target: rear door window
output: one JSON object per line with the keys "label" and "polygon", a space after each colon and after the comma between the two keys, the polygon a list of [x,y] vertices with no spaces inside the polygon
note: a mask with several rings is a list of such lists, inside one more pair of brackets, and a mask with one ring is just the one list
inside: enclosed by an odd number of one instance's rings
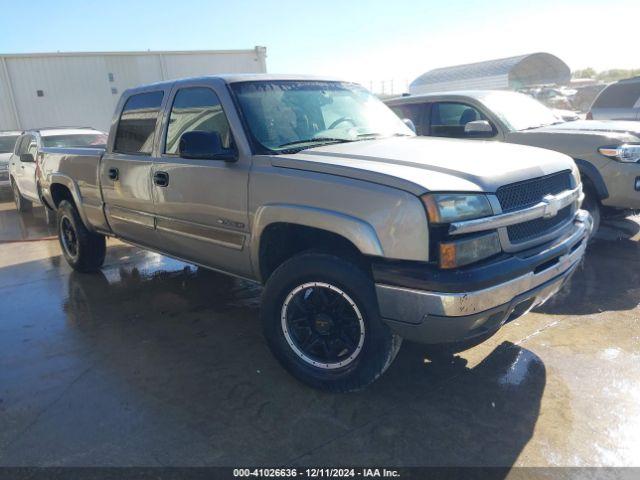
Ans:
{"label": "rear door window", "polygon": [[630,109],[637,105],[640,106],[640,81],[632,82],[612,84],[603,90],[594,103],[593,108],[628,108]]}
{"label": "rear door window", "polygon": [[114,151],[120,153],[148,155],[152,154],[156,124],[159,115],[163,97],[163,91],[156,91],[133,95],[126,102],[123,108],[117,129],[114,147]]}

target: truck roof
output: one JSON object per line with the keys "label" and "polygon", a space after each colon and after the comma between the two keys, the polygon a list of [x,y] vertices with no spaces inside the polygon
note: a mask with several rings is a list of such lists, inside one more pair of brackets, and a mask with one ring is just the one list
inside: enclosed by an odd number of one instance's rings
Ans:
{"label": "truck roof", "polygon": [[159,82],[141,85],[133,88],[128,89],[124,92],[129,94],[138,91],[143,91],[155,88],[162,88],[170,86],[177,83],[188,82],[195,82],[199,81],[206,82],[216,81],[228,84],[244,82],[259,81],[286,80],[293,81],[297,80],[302,81],[329,81],[344,82],[344,79],[333,77],[308,75],[292,74],[277,74],[255,73],[237,73],[233,74],[221,74],[193,77],[189,77]]}
{"label": "truck roof", "polygon": [[458,91],[452,91],[432,92],[413,95],[406,95],[385,100],[385,103],[389,105],[398,105],[408,103],[412,103],[421,99],[439,97],[464,97],[478,99],[480,100],[490,94],[502,93],[507,94],[514,94],[525,95],[521,93],[508,90],[460,90]]}

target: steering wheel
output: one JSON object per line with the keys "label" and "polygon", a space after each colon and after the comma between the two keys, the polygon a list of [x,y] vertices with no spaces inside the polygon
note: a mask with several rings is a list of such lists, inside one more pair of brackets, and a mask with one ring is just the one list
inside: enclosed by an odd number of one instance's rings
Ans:
{"label": "steering wheel", "polygon": [[330,130],[336,128],[336,126],[340,124],[340,123],[347,122],[351,123],[355,128],[356,124],[355,123],[351,118],[347,117],[341,117],[333,122],[328,128],[328,130]]}

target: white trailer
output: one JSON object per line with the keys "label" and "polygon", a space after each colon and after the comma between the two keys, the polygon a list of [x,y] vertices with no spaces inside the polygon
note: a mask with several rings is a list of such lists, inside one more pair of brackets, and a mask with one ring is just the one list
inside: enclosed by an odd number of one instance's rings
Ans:
{"label": "white trailer", "polygon": [[266,73],[266,47],[256,47],[248,50],[112,52],[14,54],[0,55],[0,131],[57,126],[89,126],[107,131],[118,99],[125,89],[142,84],[179,78],[224,73]]}

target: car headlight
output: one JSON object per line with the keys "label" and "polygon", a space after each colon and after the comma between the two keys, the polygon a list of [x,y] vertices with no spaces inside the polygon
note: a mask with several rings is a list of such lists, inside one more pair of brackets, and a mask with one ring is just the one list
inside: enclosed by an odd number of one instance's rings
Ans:
{"label": "car headlight", "polygon": [[621,162],[630,163],[634,163],[640,161],[640,144],[632,144],[628,143],[617,146],[609,146],[601,147],[597,150],[603,155]]}
{"label": "car headlight", "polygon": [[493,215],[493,211],[486,195],[482,194],[468,194],[446,193],[428,194],[421,197],[427,211],[430,222],[437,224],[451,223],[459,221],[479,218]]}

